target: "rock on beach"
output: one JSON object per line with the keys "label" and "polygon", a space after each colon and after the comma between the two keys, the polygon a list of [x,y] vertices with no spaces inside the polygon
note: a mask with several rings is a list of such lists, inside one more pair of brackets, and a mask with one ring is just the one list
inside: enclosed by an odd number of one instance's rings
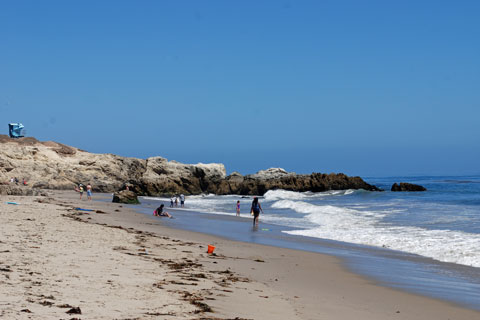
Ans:
{"label": "rock on beach", "polygon": [[115,192],[113,196],[112,202],[116,203],[135,204],[139,204],[140,202],[139,201],[136,193],[132,191],[128,190],[124,190],[116,192]]}

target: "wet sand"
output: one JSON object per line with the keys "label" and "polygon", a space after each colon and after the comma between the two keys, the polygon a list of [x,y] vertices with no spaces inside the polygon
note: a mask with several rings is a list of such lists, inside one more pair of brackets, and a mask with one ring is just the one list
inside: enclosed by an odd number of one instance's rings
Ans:
{"label": "wet sand", "polygon": [[[228,240],[208,235],[164,227],[165,218],[152,219],[123,205],[106,202],[79,200],[76,193],[68,191],[49,192],[49,197],[25,197],[1,196],[0,211],[0,315],[8,319],[57,319],[61,318],[108,319],[318,319],[480,319],[480,312],[432,299],[379,286],[370,280],[347,271],[338,259],[321,254]],[[216,246],[214,256],[206,253],[208,243]],[[75,210],[77,206],[95,211]],[[96,194],[95,199],[111,196]],[[14,200],[18,205],[5,204]]]}

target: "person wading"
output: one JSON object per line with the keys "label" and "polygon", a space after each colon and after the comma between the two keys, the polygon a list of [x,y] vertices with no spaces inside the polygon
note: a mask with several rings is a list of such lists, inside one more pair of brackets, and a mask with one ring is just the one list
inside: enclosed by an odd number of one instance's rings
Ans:
{"label": "person wading", "polygon": [[257,197],[254,197],[253,202],[252,200],[251,212],[252,212],[254,217],[253,221],[253,225],[256,226],[258,225],[258,222],[260,211],[263,213],[263,210],[259,202]]}

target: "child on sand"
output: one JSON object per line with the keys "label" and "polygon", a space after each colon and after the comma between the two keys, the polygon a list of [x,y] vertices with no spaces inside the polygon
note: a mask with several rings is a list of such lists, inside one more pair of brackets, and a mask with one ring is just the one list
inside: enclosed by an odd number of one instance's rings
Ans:
{"label": "child on sand", "polygon": [[240,202],[238,199],[236,206],[236,216],[240,216]]}

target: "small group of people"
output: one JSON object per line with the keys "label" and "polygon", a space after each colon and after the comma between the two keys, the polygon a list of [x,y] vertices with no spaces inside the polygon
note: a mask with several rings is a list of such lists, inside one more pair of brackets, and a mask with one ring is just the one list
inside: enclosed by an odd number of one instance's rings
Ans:
{"label": "small group of people", "polygon": [[[171,208],[176,207],[178,207],[178,204],[180,200],[180,204],[181,208],[184,208],[185,200],[185,195],[181,193],[178,197],[177,195],[172,195],[170,198],[170,206]],[[155,216],[172,218],[172,215],[164,210],[164,204],[161,204],[158,208],[154,210],[153,215]]]}
{"label": "small group of people", "polygon": [[[19,179],[16,177],[11,177],[10,182],[10,183],[14,183],[18,185],[19,183]],[[27,184],[27,182],[25,178],[23,178],[22,183],[22,184],[26,186]]]}
{"label": "small group of people", "polygon": [[[258,227],[259,222],[259,218],[260,212],[264,213],[258,198],[259,197],[254,197],[251,205],[250,212],[253,217],[253,225]],[[178,198],[180,198],[180,203],[182,208],[184,207],[185,197],[182,193],[179,197],[173,194],[170,200],[170,207],[178,207]],[[164,210],[164,204],[161,204],[158,208],[154,210],[153,215],[155,216],[172,218],[172,215]],[[236,204],[236,215],[240,217],[240,200],[238,200]]]}
{"label": "small group of people", "polygon": [[184,194],[180,194],[179,196],[175,195],[172,195],[170,199],[170,206],[171,208],[176,207],[178,207],[178,202],[180,198],[180,205],[183,209],[184,208],[185,198]]}
{"label": "small group of people", "polygon": [[[256,226],[258,226],[260,210],[263,214],[263,210],[261,206],[261,205],[258,200],[258,197],[254,197],[254,198],[251,205],[250,212],[253,217],[254,217],[253,221],[253,225]],[[240,216],[240,200],[238,200],[236,204],[236,216]]]}
{"label": "small group of people", "polygon": [[[82,199],[84,191],[84,185],[80,183],[78,186],[75,186],[75,191],[78,192],[79,192],[80,197],[79,195],[80,200]],[[92,187],[90,183],[86,185],[87,196],[87,200],[92,200]]]}

